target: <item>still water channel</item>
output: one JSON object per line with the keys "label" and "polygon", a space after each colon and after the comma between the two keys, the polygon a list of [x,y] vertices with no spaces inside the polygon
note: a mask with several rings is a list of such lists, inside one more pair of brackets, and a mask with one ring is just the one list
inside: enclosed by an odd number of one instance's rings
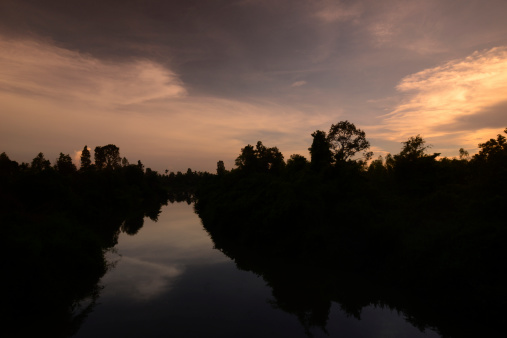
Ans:
{"label": "still water channel", "polygon": [[[102,280],[103,289],[95,309],[84,322],[75,337],[294,337],[308,337],[303,327],[295,316],[273,307],[271,289],[262,278],[250,272],[237,269],[235,263],[218,250],[213,249],[213,242],[204,229],[192,206],[185,203],[175,203],[164,207],[157,223],[146,218],[143,228],[133,237],[122,232],[115,253],[109,253],[109,259],[116,262],[115,267],[108,272]],[[430,329],[422,332],[404,320],[403,315],[391,310],[370,306],[363,309],[360,320],[345,314],[338,304],[332,303],[326,333],[316,327],[310,331],[316,337],[440,337]]]}

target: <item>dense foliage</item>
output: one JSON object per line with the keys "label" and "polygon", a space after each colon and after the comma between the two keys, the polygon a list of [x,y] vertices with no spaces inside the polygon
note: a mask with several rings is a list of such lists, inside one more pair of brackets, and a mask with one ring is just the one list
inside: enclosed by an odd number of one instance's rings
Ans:
{"label": "dense foliage", "polygon": [[[365,133],[347,121],[332,125],[328,133],[319,130],[313,133],[309,162],[303,155],[293,154],[286,162],[277,147],[266,147],[261,141],[244,147],[236,160],[236,168],[227,172],[222,161],[218,161],[216,175],[193,171],[159,174],[139,162],[132,164],[120,155],[119,148],[112,144],[94,148],[94,162],[88,146],[83,148],[79,169],[74,165],[71,156],[61,153],[53,166],[40,152],[30,163],[19,163],[0,153],[0,208],[4,233],[1,238],[3,286],[8,291],[4,299],[4,319],[23,334],[31,327],[54,336],[66,336],[74,333],[93,306],[100,289],[98,282],[108,268],[104,253],[115,246],[120,232],[135,235],[143,225],[144,216],[156,220],[162,204],[175,201],[196,202],[195,208],[217,247],[236,261],[239,266],[262,275],[272,287],[277,307],[296,314],[305,326],[325,326],[331,301],[337,301],[350,313],[357,316],[364,305],[385,304],[404,311],[418,327],[434,326],[445,336],[459,336],[467,333],[441,320],[445,312],[452,312],[456,323],[465,318],[491,318],[490,333],[496,334],[507,304],[507,273],[505,263],[507,259],[505,212],[507,184],[507,141],[503,135],[480,144],[478,154],[471,156],[461,148],[458,158],[439,158],[437,153],[427,153],[430,147],[419,134],[403,142],[400,153],[372,160]],[[415,299],[418,306],[407,305],[406,299]],[[33,322],[30,327],[23,325],[25,319]],[[301,271],[307,271],[307,275],[298,277]]]}
{"label": "dense foliage", "polygon": [[[103,254],[116,244],[120,231],[133,235],[142,227],[145,215],[156,221],[162,204],[167,203],[168,193],[162,184],[162,177],[155,172],[138,165],[119,164],[119,147],[110,145],[95,148],[95,163],[91,164],[90,153],[86,146],[82,154],[81,169],[77,169],[70,156],[61,153],[54,166],[40,152],[30,164],[13,161],[4,153],[0,154],[0,210],[2,215],[1,268],[4,274],[2,285],[7,292],[3,298],[4,320],[18,332],[17,337],[29,334],[26,330],[34,329],[39,334],[56,337],[70,335],[78,328],[81,321],[92,308],[99,291],[98,282],[109,266]],[[29,326],[23,324],[26,320],[31,322]]]}
{"label": "dense foliage", "polygon": [[[422,297],[454,305],[460,311],[472,311],[471,318],[478,315],[499,319],[505,313],[507,274],[505,262],[507,258],[505,212],[507,184],[507,146],[503,134],[479,145],[480,152],[471,158],[461,149],[459,158],[438,158],[439,154],[427,154],[428,147],[420,135],[403,142],[400,154],[377,159],[366,165],[368,145],[361,131],[355,134],[364,140],[347,142],[338,147],[332,145],[338,124],[331,127],[330,136],[322,131],[315,131],[310,149],[311,163],[299,155],[293,155],[288,161],[276,165],[281,170],[272,171],[244,164],[230,171],[206,178],[197,193],[196,210],[218,247],[235,259],[247,256],[262,261],[281,261],[280,266],[300,265],[334,271],[334,275],[348,273]],[[251,152],[251,145],[244,148],[238,159],[245,158],[245,151],[259,163],[263,161],[264,152]],[[348,122],[341,125],[349,130],[356,130]],[[361,151],[364,156],[353,156]]]}

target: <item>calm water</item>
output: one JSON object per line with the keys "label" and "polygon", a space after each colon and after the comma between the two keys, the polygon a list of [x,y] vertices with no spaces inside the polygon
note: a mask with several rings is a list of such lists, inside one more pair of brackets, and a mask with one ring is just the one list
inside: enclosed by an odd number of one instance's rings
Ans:
{"label": "calm water", "polygon": [[[273,298],[270,287],[266,285],[263,279],[250,272],[238,270],[233,262],[218,250],[214,250],[211,239],[203,229],[199,218],[187,203],[177,203],[164,207],[157,223],[146,219],[143,227],[135,237],[121,233],[116,253],[110,253],[109,258],[117,264],[102,280],[104,287],[97,305],[75,337],[279,337],[283,336],[306,337],[304,329],[295,316],[274,308],[269,304]],[[346,315],[337,303],[332,304],[327,327],[328,335],[317,327],[311,332],[316,337],[440,337],[433,331],[422,332],[405,321],[403,315],[396,312],[371,306],[363,309],[360,320]]]}

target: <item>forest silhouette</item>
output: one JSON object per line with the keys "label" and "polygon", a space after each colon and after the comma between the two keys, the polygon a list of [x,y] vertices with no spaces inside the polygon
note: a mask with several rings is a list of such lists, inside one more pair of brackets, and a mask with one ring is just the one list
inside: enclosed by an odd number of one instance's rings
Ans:
{"label": "forest silhouette", "polygon": [[419,134],[402,143],[400,153],[373,160],[365,133],[346,120],[331,126],[329,132],[318,130],[313,133],[309,160],[296,153],[286,161],[277,147],[267,147],[260,141],[242,148],[234,169],[226,170],[223,161],[218,161],[216,174],[191,171],[161,174],[145,167],[140,160],[134,165],[120,155],[119,148],[112,144],[94,148],[94,162],[87,146],[83,148],[79,169],[74,165],[70,155],[61,153],[53,165],[40,153],[29,163],[19,163],[0,153],[0,207],[5,234],[2,238],[2,269],[7,277],[2,282],[7,293],[4,306],[6,322],[27,334],[34,333],[24,324],[27,320],[37,324],[30,327],[59,336],[73,335],[92,308],[101,291],[99,281],[109,268],[105,253],[116,245],[120,231],[133,236],[142,228],[144,216],[156,221],[162,205],[176,201],[195,202],[195,209],[218,249],[233,259],[239,267],[260,274],[273,289],[276,307],[296,315],[307,330],[314,325],[325,329],[331,301],[337,301],[350,315],[359,316],[362,308],[370,304],[388,306],[405,312],[412,323],[421,328],[436,327],[443,336],[461,336],[464,332],[460,322],[474,318],[479,333],[482,320],[488,320],[491,334],[498,334],[507,299],[505,210],[507,185],[507,141],[502,134],[479,145],[479,152],[472,156],[460,148],[458,158],[439,158],[439,153],[428,153],[430,147]]}
{"label": "forest silhouette", "polygon": [[380,304],[404,311],[416,326],[436,328],[443,336],[458,337],[472,333],[497,335],[501,332],[506,303],[507,272],[505,262],[507,258],[505,213],[507,180],[507,143],[504,134],[480,144],[478,154],[471,156],[461,148],[457,158],[439,158],[439,153],[428,153],[430,147],[419,134],[403,142],[400,153],[372,160],[365,133],[346,120],[331,126],[329,133],[318,130],[313,134],[309,161],[300,155],[292,155],[286,163],[276,147],[266,147],[259,141],[256,146],[246,145],[236,160],[237,168],[230,171],[218,170],[218,175],[205,177],[196,195],[196,209],[217,248],[236,261],[239,267],[262,275],[272,287],[276,302],[275,306],[296,314],[306,328],[313,326],[325,327],[331,301],[338,301],[350,314],[359,315],[361,308],[370,304]]}
{"label": "forest silhouette", "polygon": [[170,202],[188,200],[188,194],[175,189],[169,193],[160,174],[145,167],[140,161],[134,165],[121,157],[117,146],[111,144],[94,149],[95,161],[92,162],[89,149],[85,146],[82,152],[80,169],[75,167],[70,156],[61,153],[54,165],[40,153],[29,163],[19,163],[10,159],[5,153],[0,154],[0,209],[2,216],[2,269],[4,276],[2,283],[3,290],[7,290],[3,300],[2,316],[8,331],[20,336],[41,335],[56,337],[66,337],[75,333],[86,316],[92,311],[101,288],[98,282],[112,264],[105,259],[105,253],[116,246],[120,232],[135,235],[143,225],[145,216],[157,221],[162,206]]}

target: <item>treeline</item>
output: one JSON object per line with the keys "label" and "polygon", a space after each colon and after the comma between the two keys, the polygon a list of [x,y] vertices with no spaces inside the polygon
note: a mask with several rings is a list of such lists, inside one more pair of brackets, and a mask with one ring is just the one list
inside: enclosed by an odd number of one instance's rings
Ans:
{"label": "treeline", "polygon": [[140,161],[133,165],[120,156],[119,148],[111,144],[95,148],[93,163],[88,147],[83,148],[79,169],[74,165],[70,156],[62,153],[53,165],[40,153],[29,163],[19,163],[10,159],[6,153],[0,154],[0,173],[1,251],[2,286],[6,293],[3,299],[4,309],[3,317],[6,323],[22,336],[30,334],[30,329],[48,336],[68,336],[75,332],[88,312],[92,310],[100,288],[98,282],[109,267],[104,254],[117,243],[120,231],[132,235],[138,232],[143,225],[145,216],[157,221],[162,205],[167,204],[170,192],[163,182],[163,177],[156,172],[145,168]]}
{"label": "treeline", "polygon": [[166,174],[161,176],[161,181],[163,185],[168,191],[168,197],[170,202],[172,203],[176,201],[180,202],[185,201],[188,205],[195,201],[195,195],[197,187],[208,177],[212,176],[212,174],[205,172],[192,171],[189,167],[186,172],[177,171],[176,173],[166,170]]}
{"label": "treeline", "polygon": [[[278,148],[264,146],[262,142],[244,147],[236,160],[236,168],[227,172],[219,163],[216,176],[206,178],[197,193],[196,209],[217,247],[233,258],[255,257],[257,261],[281,261],[280,266],[302,265],[335,271],[342,275],[353,274],[425,299],[443,302],[448,310],[475,316],[499,319],[505,313],[507,276],[507,259],[505,210],[507,186],[507,143],[504,134],[479,145],[479,153],[471,156],[461,148],[457,158],[438,158],[439,153],[428,153],[429,147],[421,136],[417,135],[403,142],[400,153],[372,160],[365,133],[347,121],[332,125],[329,132],[315,131],[310,149],[310,161],[300,155],[293,155],[285,162]],[[450,336],[457,335],[453,328],[439,327]]]}

